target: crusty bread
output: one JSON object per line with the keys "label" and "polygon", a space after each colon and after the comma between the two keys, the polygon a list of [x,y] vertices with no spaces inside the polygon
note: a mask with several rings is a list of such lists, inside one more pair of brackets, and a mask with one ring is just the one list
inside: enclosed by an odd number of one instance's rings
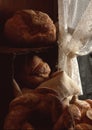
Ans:
{"label": "crusty bread", "polygon": [[26,63],[21,66],[20,73],[17,74],[17,78],[21,83],[22,81],[22,85],[30,88],[36,88],[39,84],[48,79],[51,71],[50,65],[49,67],[48,63],[44,62],[43,59],[42,59],[39,57],[35,55],[36,56],[34,56],[26,61]]}
{"label": "crusty bread", "polygon": [[81,123],[76,125],[74,130],[92,130],[92,125],[90,125],[85,123]]}
{"label": "crusty bread", "polygon": [[54,125],[53,130],[67,130],[73,126],[74,125],[74,121],[71,113],[69,109],[69,107],[66,107],[62,114],[61,115],[58,119],[56,123]]}
{"label": "crusty bread", "polygon": [[92,109],[92,99],[86,99],[85,101],[89,103]]}
{"label": "crusty bread", "polygon": [[17,46],[23,45],[27,46],[31,45],[29,46],[39,46],[40,42],[43,46],[49,43],[55,42],[56,40],[56,28],[52,20],[48,15],[49,14],[44,13],[40,11],[36,11],[29,9],[31,10],[25,10],[17,11],[11,18],[6,21],[4,29],[4,33],[5,35],[10,41],[13,45],[15,44]]}
{"label": "crusty bread", "polygon": [[[43,128],[47,128],[47,130],[51,130],[51,129],[53,125],[57,120],[61,114],[62,112],[62,106],[60,100],[53,94],[49,93],[43,94],[33,91],[34,92],[26,93],[14,99],[10,104],[9,110],[9,114],[7,116],[5,120],[4,126],[4,130],[8,130],[10,129],[14,130],[16,127],[16,130],[20,129],[24,126],[21,125],[25,123],[26,122],[31,124],[27,126],[30,128],[32,126],[38,130],[43,130],[45,129]],[[39,129],[39,127],[43,127],[41,128]]]}

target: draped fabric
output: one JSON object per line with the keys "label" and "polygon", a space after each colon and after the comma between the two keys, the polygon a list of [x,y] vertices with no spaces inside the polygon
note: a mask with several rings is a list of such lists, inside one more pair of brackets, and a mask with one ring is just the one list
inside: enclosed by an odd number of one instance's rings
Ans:
{"label": "draped fabric", "polygon": [[58,11],[59,29],[59,39],[58,37],[59,50],[58,67],[62,70],[66,71],[69,76],[78,84],[78,87],[80,87],[80,95],[83,94],[81,82],[80,77],[79,68],[77,60],[78,55],[79,56],[88,55],[92,50],[92,0],[58,0]]}

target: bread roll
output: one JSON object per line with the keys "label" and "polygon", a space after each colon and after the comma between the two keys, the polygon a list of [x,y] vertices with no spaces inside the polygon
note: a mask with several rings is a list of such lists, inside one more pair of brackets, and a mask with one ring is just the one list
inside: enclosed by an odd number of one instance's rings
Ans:
{"label": "bread roll", "polygon": [[85,101],[89,103],[92,109],[92,99],[86,99]]}
{"label": "bread roll", "polygon": [[79,109],[81,113],[81,118],[80,123],[83,123],[92,124],[92,109],[89,103],[90,102],[88,102],[85,100],[79,100],[78,97],[74,96],[71,101],[70,103],[72,103],[76,105]]}
{"label": "bread roll", "polygon": [[92,123],[92,108],[89,108],[85,113],[82,119],[81,118],[81,123],[86,123],[91,125]]}
{"label": "bread roll", "polygon": [[81,112],[79,108],[74,104],[70,104],[69,108],[70,112],[72,115],[75,122],[75,124],[76,124],[81,121]]}
{"label": "bread roll", "polygon": [[79,123],[81,124],[77,124],[74,129],[75,130],[92,130],[92,125],[91,125],[84,123]]}
{"label": "bread roll", "polygon": [[17,130],[22,128],[26,126],[25,125],[23,126],[24,123],[27,122],[31,125],[28,125],[26,127],[28,126],[30,128],[31,126],[32,125],[34,129],[41,130],[46,130],[45,128],[49,129],[48,130],[52,129],[53,125],[58,119],[62,112],[62,106],[60,101],[57,96],[53,95],[55,94],[45,93],[47,94],[38,93],[37,91],[33,92],[32,91],[29,93],[25,93],[22,95],[14,99],[10,104],[9,113],[6,118],[4,125],[4,130],[14,129],[17,128]]}
{"label": "bread roll", "polygon": [[83,109],[87,110],[88,109],[91,107],[89,103],[84,100],[79,100],[77,96],[73,96],[73,97],[70,102],[71,104],[75,104],[77,106],[82,110]]}
{"label": "bread roll", "polygon": [[91,108],[87,110],[86,115],[92,122],[92,108]]}
{"label": "bread roll", "polygon": [[44,62],[41,58],[37,56],[33,56],[30,60],[29,58],[28,61],[23,65],[22,65],[20,73],[17,74],[17,78],[22,84],[22,86],[25,86],[31,88],[36,88],[39,84],[48,79],[51,71],[50,65],[49,67],[48,63]]}
{"label": "bread roll", "polygon": [[7,20],[5,24],[4,31],[5,36],[9,39],[12,44],[11,45],[22,46],[22,45],[27,46],[35,46],[35,47],[39,46],[40,42],[42,46],[46,45],[51,44],[51,43],[56,41],[56,28],[52,20],[48,15],[49,14],[44,13],[40,11],[36,11],[29,9],[31,10],[25,10],[17,11],[11,18]]}
{"label": "bread roll", "polygon": [[73,126],[74,126],[74,121],[71,113],[69,109],[69,107],[66,107],[65,109],[57,121],[54,125],[53,130],[67,130]]}

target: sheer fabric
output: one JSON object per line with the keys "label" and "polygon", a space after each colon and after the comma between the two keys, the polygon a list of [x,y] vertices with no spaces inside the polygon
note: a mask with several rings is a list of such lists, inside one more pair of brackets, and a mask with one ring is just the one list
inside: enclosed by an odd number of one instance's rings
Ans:
{"label": "sheer fabric", "polygon": [[58,11],[59,29],[59,36],[58,38],[59,50],[58,67],[62,70],[66,71],[69,76],[78,84],[78,87],[80,87],[80,91],[79,95],[83,94],[82,88],[79,71],[79,68],[77,60],[77,56],[81,55],[80,56],[89,54],[92,50],[92,14],[92,0],[58,0]]}

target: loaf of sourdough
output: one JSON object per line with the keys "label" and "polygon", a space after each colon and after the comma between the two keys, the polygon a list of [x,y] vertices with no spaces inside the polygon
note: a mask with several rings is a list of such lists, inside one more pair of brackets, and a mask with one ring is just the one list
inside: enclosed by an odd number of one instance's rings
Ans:
{"label": "loaf of sourdough", "polygon": [[29,9],[31,10],[25,10],[17,11],[12,17],[7,20],[5,24],[4,31],[5,36],[9,39],[9,40],[12,44],[16,43],[14,44],[18,46],[21,45],[21,46],[23,45],[27,46],[31,45],[29,46],[39,46],[39,44],[46,45],[49,43],[52,43],[56,41],[56,28],[52,20],[48,15],[49,14],[44,13],[40,11],[36,11]]}
{"label": "loaf of sourdough", "polygon": [[9,130],[9,129],[13,130],[16,129],[16,130],[25,128],[29,128],[33,130],[37,129],[38,130],[46,130],[47,127],[47,130],[51,130],[53,126],[53,125],[58,119],[62,112],[62,107],[61,102],[58,98],[58,97],[53,94],[54,93],[48,92],[44,94],[38,92],[34,90],[30,92],[29,93],[25,93],[22,95],[16,98],[10,103],[9,112],[6,117],[4,124],[4,130]]}

